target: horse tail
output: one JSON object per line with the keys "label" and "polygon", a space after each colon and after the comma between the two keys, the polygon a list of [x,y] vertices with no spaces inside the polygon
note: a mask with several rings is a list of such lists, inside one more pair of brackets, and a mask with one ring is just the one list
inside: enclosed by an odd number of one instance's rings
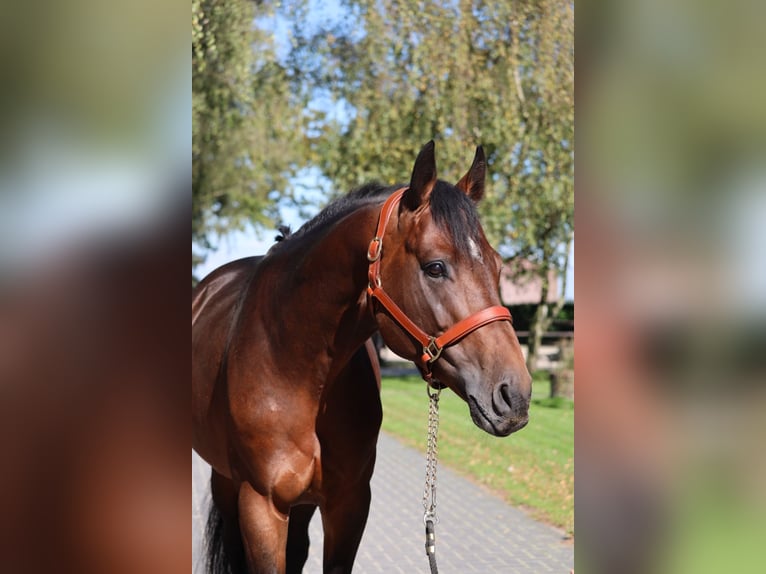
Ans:
{"label": "horse tail", "polygon": [[211,500],[205,532],[206,566],[206,574],[240,574],[247,571],[245,562],[244,547],[242,543],[237,519],[227,522],[223,514],[213,500]]}

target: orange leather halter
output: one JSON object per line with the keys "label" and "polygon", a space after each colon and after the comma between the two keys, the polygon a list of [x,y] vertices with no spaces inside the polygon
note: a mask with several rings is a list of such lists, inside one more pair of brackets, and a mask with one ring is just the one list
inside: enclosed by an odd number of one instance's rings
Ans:
{"label": "orange leather halter", "polygon": [[403,188],[398,190],[387,199],[381,210],[375,236],[371,241],[368,248],[367,257],[370,263],[368,270],[368,295],[371,301],[378,300],[391,316],[406,332],[420,343],[423,349],[419,365],[424,379],[430,384],[434,383],[431,371],[431,364],[439,358],[443,349],[458,342],[464,337],[479,328],[490,323],[502,320],[511,321],[511,315],[507,308],[500,306],[492,306],[471,315],[452,326],[439,336],[429,336],[410,319],[382,288],[380,273],[380,261],[385,230],[393,211],[397,208],[404,193],[408,188]]}

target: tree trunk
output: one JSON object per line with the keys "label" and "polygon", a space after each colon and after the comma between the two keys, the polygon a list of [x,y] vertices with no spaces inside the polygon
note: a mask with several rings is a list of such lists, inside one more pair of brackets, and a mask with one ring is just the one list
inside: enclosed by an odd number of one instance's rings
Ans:
{"label": "tree trunk", "polygon": [[569,261],[569,255],[572,239],[571,234],[566,243],[566,250],[567,256],[562,271],[562,287],[552,311],[548,301],[550,287],[549,276],[553,254],[545,251],[540,269],[541,287],[540,301],[531,322],[528,340],[527,369],[532,373],[537,367],[537,358],[543,336],[550,326],[554,317],[560,312],[564,305]]}
{"label": "tree trunk", "polygon": [[551,385],[550,390],[550,398],[561,397],[570,399],[574,399],[574,373],[572,369],[564,368],[550,373],[550,381]]}
{"label": "tree trunk", "polygon": [[548,296],[550,287],[549,280],[549,267],[550,257],[544,250],[543,259],[539,268],[541,284],[540,300],[530,325],[530,329],[528,340],[527,368],[531,374],[537,369],[537,359],[543,335],[550,323],[549,317]]}
{"label": "tree trunk", "polygon": [[541,344],[542,337],[550,322],[548,318],[549,307],[546,301],[548,293],[548,278],[543,279],[543,284],[541,300],[536,310],[530,325],[530,329],[528,341],[527,368],[531,374],[537,367],[537,358]]}

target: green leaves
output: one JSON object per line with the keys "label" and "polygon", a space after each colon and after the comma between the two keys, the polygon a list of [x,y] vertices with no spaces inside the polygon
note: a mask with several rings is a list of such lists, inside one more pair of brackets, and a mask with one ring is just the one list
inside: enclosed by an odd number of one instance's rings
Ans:
{"label": "green leaves", "polygon": [[476,145],[483,144],[488,154],[489,175],[487,197],[482,207],[488,235],[508,258],[520,254],[542,263],[545,251],[555,251],[567,243],[572,232],[574,115],[573,110],[573,15],[570,3],[558,0],[483,3],[463,0],[450,4],[429,3],[426,7],[397,0],[349,0],[344,4],[349,16],[330,30],[324,28],[309,36],[296,27],[295,33],[304,46],[312,46],[316,66],[326,71],[312,87],[329,95],[335,105],[351,110],[345,125],[328,122],[310,144],[323,171],[340,189],[347,190],[375,177],[389,183],[407,178],[414,153],[430,138],[437,139],[439,176],[455,182],[463,173]]}
{"label": "green leaves", "polygon": [[276,38],[254,25],[270,14],[270,7],[244,0],[192,0],[193,95],[193,235],[201,247],[212,243],[212,236],[248,221],[267,221],[275,199],[289,195],[289,177],[306,164],[317,165],[339,194],[374,178],[390,185],[408,179],[414,156],[426,140],[437,140],[439,177],[455,182],[463,175],[478,144],[487,152],[488,175],[485,198],[480,206],[489,240],[508,258],[525,257],[543,266],[558,264],[557,255],[571,239],[573,223],[573,17],[571,3],[561,0],[480,2],[471,0],[425,4],[396,0],[341,0],[339,14],[322,13],[305,0],[285,3],[279,14],[290,27],[286,60],[275,57]]}
{"label": "green leaves", "polygon": [[[325,92],[334,104],[350,111],[346,122],[326,122],[309,142],[323,172],[343,191],[375,178],[391,184],[406,179],[415,153],[425,141],[436,139],[438,150],[438,175],[455,183],[465,171],[476,145],[483,145],[487,154],[488,176],[484,201],[479,204],[487,236],[506,259],[528,261],[511,267],[521,274],[536,274],[542,282],[541,304],[531,327],[530,360],[532,364],[540,335],[550,321],[547,304],[549,270],[555,269],[563,279],[573,232],[574,190],[574,93],[573,11],[571,2],[559,0],[481,2],[462,0],[452,3],[415,3],[398,0],[346,0],[347,17],[332,30],[332,44],[323,41],[331,32],[325,29],[311,35],[294,30],[303,45],[313,47],[314,65],[325,71],[311,89]],[[564,304],[562,292],[557,306]]]}
{"label": "green leaves", "polygon": [[193,59],[192,104],[193,123],[192,140],[192,240],[198,251],[192,265],[202,260],[204,252],[214,247],[214,238],[234,229],[271,222],[275,201],[288,194],[288,178],[305,164],[302,134],[301,100],[292,93],[287,72],[277,58],[272,34],[260,29],[254,22],[269,16],[268,8],[248,0],[192,0],[192,55]]}

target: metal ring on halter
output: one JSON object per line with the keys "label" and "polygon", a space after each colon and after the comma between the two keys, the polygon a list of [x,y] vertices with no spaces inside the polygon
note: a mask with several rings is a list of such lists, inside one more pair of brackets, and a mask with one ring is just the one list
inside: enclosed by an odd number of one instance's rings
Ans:
{"label": "metal ring on halter", "polygon": [[370,242],[368,249],[367,255],[368,261],[372,263],[376,261],[380,258],[382,238],[375,236]]}
{"label": "metal ring on halter", "polygon": [[381,282],[381,278],[382,277],[379,276],[375,277],[375,282],[374,286],[371,282],[368,282],[368,285],[369,289],[380,288],[381,288],[382,283]]}
{"label": "metal ring on halter", "polygon": [[439,347],[436,341],[435,337],[430,337],[427,345],[423,347],[423,352],[424,356],[428,355],[428,362],[432,363],[438,359],[444,347]]}
{"label": "metal ring on halter", "polygon": [[[426,387],[427,394],[429,398],[438,399],[442,390],[444,387],[442,384],[435,380],[432,381],[437,384],[435,386],[431,384],[427,384]],[[431,392],[433,389],[433,393]]]}

